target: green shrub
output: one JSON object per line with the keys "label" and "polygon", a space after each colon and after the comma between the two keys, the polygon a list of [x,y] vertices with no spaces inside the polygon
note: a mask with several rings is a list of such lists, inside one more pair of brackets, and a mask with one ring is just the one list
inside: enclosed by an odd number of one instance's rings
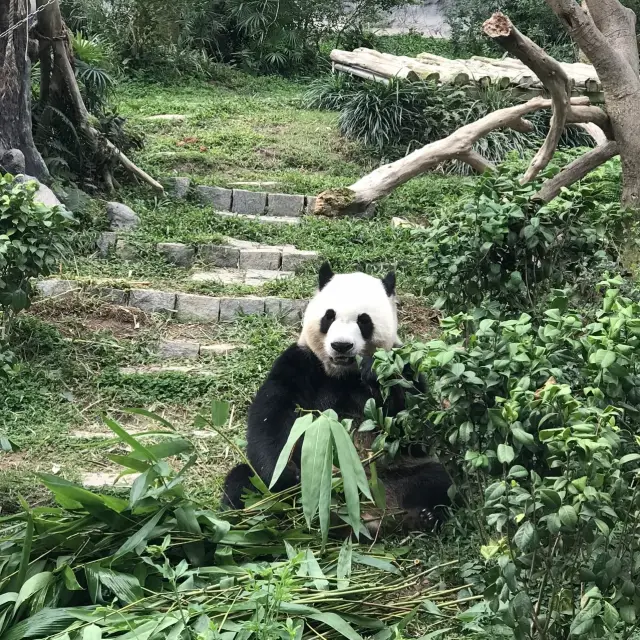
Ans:
{"label": "green shrub", "polygon": [[444,211],[431,219],[429,228],[413,230],[415,241],[423,247],[424,259],[421,278],[425,292],[437,297],[436,306],[452,311],[485,304],[496,304],[505,308],[535,313],[539,304],[552,288],[570,288],[587,296],[604,268],[618,261],[618,243],[624,222],[630,218],[610,196],[619,186],[619,167],[612,163],[601,168],[545,206],[532,199],[544,178],[558,171],[558,166],[551,166],[539,180],[522,186],[518,181],[521,171],[521,164],[506,165],[478,180],[466,205]]}
{"label": "green shrub", "polygon": [[8,334],[13,320],[16,314],[29,307],[32,292],[31,280],[39,276],[46,276],[52,273],[64,251],[64,236],[73,222],[71,214],[61,207],[52,208],[35,201],[34,196],[36,189],[35,183],[16,183],[11,175],[0,176],[0,317],[2,321],[1,330],[3,340]]}
{"label": "green shrub", "polygon": [[[511,92],[493,88],[470,91],[446,85],[436,85],[426,82],[409,83],[399,80],[386,84],[350,78],[342,74],[333,74],[313,82],[302,101],[305,107],[339,111],[339,124],[341,135],[366,145],[377,156],[389,161],[399,158],[415,149],[448,136],[460,128],[498,109],[510,106],[518,102]],[[475,149],[491,162],[497,164],[503,161],[512,150],[524,157],[540,146],[548,130],[550,113],[539,112],[532,115],[530,119],[534,126],[534,132],[526,133],[506,129],[494,131],[476,143]],[[571,126],[566,129],[560,142],[560,148],[593,145],[593,140],[580,128]],[[455,162],[446,164],[447,169],[466,174],[471,170],[465,164]]]}
{"label": "green shrub", "polygon": [[422,443],[451,465],[460,500],[485,541],[482,551],[488,566],[482,577],[485,600],[496,621],[509,627],[515,638],[628,637],[640,608],[635,586],[640,581],[640,441],[637,435],[640,429],[640,304],[620,295],[617,279],[602,283],[601,308],[586,313],[568,309],[569,299],[558,292],[538,324],[525,314],[513,320],[497,321],[481,310],[444,319],[440,338],[430,342],[407,345],[390,353],[377,353],[375,369],[384,387],[414,385],[401,374],[406,363],[428,381],[428,392],[411,396],[411,405],[394,419],[381,420],[377,446],[392,455],[401,441]]}

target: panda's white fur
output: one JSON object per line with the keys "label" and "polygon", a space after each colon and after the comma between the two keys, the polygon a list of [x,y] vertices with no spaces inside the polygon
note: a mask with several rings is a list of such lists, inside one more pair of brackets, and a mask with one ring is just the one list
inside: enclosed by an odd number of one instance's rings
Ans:
{"label": "panda's white fur", "polygon": [[[321,361],[329,375],[339,375],[355,366],[355,356],[371,355],[378,349],[390,349],[395,346],[399,345],[396,300],[395,292],[388,294],[382,280],[360,272],[343,274],[332,274],[331,278],[316,294],[310,301],[304,314],[302,330],[297,345],[309,348]],[[373,335],[368,339],[364,339],[357,318],[363,314],[368,314],[373,324]],[[321,320],[330,309],[335,312],[335,317],[326,334],[320,330]],[[331,344],[339,342],[350,343],[354,346],[348,353],[337,353]],[[348,360],[345,367],[345,355]]]}

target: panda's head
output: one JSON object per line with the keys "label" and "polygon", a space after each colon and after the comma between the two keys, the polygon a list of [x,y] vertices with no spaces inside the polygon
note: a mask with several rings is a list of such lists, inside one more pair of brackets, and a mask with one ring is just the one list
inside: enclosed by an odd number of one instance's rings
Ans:
{"label": "panda's head", "polygon": [[392,271],[382,280],[360,272],[344,274],[334,274],[329,264],[325,262],[320,269],[318,291],[310,301],[304,315],[302,331],[297,344],[307,347],[320,359],[329,375],[339,376],[356,368],[356,356],[372,355],[378,348],[389,349],[399,344],[395,292],[395,275]]}

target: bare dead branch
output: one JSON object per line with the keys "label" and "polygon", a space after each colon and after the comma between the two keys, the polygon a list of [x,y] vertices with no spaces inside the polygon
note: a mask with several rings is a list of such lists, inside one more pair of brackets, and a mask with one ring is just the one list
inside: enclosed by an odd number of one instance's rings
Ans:
{"label": "bare dead branch", "polygon": [[550,122],[550,127],[544,143],[535,155],[520,182],[526,184],[532,180],[548,165],[556,150],[564,129],[570,109],[571,83],[566,73],[559,63],[532,41],[521,33],[504,14],[497,12],[483,24],[483,31],[510,53],[527,65],[538,77],[551,96],[553,113]]}
{"label": "bare dead branch", "polygon": [[483,173],[488,170],[490,171],[494,171],[495,167],[492,163],[488,161],[480,154],[473,150],[471,150],[466,154],[458,158],[470,166],[479,173]]}
{"label": "bare dead branch", "polygon": [[559,194],[564,187],[568,187],[584,177],[593,170],[618,154],[618,144],[614,141],[608,141],[604,145],[598,146],[572,162],[565,167],[551,179],[547,180],[539,191],[534,197],[545,202],[549,202]]}
{"label": "bare dead branch", "polygon": [[595,124],[590,122],[584,123],[576,123],[576,126],[580,127],[590,135],[595,142],[597,146],[601,146],[607,143],[608,139],[604,132],[599,126]]}
{"label": "bare dead branch", "polygon": [[608,140],[612,140],[615,138],[610,120],[608,116],[603,110],[596,106],[585,106],[572,104],[569,112],[567,121],[570,123],[592,123],[599,127]]}

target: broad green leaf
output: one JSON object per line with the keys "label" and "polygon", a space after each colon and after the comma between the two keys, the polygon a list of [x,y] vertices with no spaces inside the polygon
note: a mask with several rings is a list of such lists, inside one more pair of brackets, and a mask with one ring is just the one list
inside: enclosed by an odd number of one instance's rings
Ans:
{"label": "broad green leaf", "polygon": [[353,562],[363,565],[368,566],[384,571],[400,575],[401,573],[397,567],[387,560],[373,556],[360,554],[361,553],[352,552],[352,558]]}
{"label": "broad green leaf", "polygon": [[513,448],[509,445],[503,444],[499,444],[497,450],[497,455],[499,462],[504,464],[508,464],[512,462],[515,457]]}
{"label": "broad green leaf", "polygon": [[29,565],[34,533],[34,523],[32,513],[29,511],[26,512],[26,525],[23,545],[16,583],[16,588],[21,589],[25,582],[26,577]]}
{"label": "broad green leaf", "polygon": [[73,570],[70,566],[66,565],[64,568],[62,573],[65,586],[68,590],[73,591],[83,590],[83,589],[77,580],[75,574]]}
{"label": "broad green leaf", "polygon": [[583,635],[592,629],[596,618],[599,614],[602,608],[601,600],[597,599],[589,599],[584,607],[576,615],[571,623],[570,632],[572,636],[578,636]]}
{"label": "broad green leaf", "polygon": [[39,476],[44,484],[51,490],[59,504],[63,507],[69,509],[85,509],[91,514],[112,524],[115,516],[115,512],[112,508],[112,504],[104,499],[104,497],[57,476],[40,473]]}
{"label": "broad green leaf", "polygon": [[100,567],[98,577],[101,583],[106,587],[125,604],[131,604],[143,598],[143,593],[138,580],[132,575],[122,573]]}
{"label": "broad green leaf", "polygon": [[[153,445],[149,445],[146,449],[156,460],[160,460],[177,455],[181,453],[194,450],[191,442],[183,438],[174,437]],[[130,456],[136,458],[141,458],[141,454],[134,452]]]}
{"label": "broad green leaf", "polygon": [[313,415],[309,413],[296,420],[291,430],[286,443],[281,452],[275,467],[269,487],[271,489],[277,481],[288,463],[293,450],[300,437],[310,428],[313,423]]}
{"label": "broad green leaf", "polygon": [[514,535],[513,540],[518,548],[523,551],[527,551],[531,549],[535,542],[536,535],[534,526],[532,522],[527,521],[521,525]]}
{"label": "broad green leaf", "polygon": [[610,631],[614,630],[618,622],[620,617],[615,607],[608,602],[604,601],[604,606],[603,619],[605,624]]}
{"label": "broad green leaf", "polygon": [[624,455],[620,458],[619,463],[621,466],[629,462],[640,460],[640,454],[636,453],[632,453]]}
{"label": "broad green leaf", "polygon": [[111,454],[106,457],[116,463],[126,468],[142,473],[146,472],[150,467],[151,465],[148,463],[130,456],[119,455],[115,454]]}
{"label": "broad green leaf", "polygon": [[15,624],[2,635],[2,640],[22,640],[28,638],[48,638],[62,632],[77,620],[70,611],[62,608],[56,609],[48,608],[44,608],[33,615],[20,622]]}
{"label": "broad green leaf", "polygon": [[14,607],[14,611],[17,611],[24,602],[43,589],[49,586],[54,578],[53,572],[40,572],[27,579],[21,587],[16,601]]}
{"label": "broad green leaf", "polygon": [[115,559],[124,555],[132,551],[142,543],[147,541],[153,530],[164,515],[166,511],[166,508],[162,508],[151,518],[135,533],[126,541],[121,546],[115,553],[113,557]]}
{"label": "broad green leaf", "polygon": [[573,506],[569,505],[564,505],[559,509],[558,514],[563,525],[569,528],[574,529],[578,522],[578,516]]}
{"label": "broad green leaf", "polygon": [[350,580],[352,564],[352,543],[350,538],[347,538],[344,542],[339,553],[336,572],[337,578],[337,589],[339,590],[348,588]]}
{"label": "broad green leaf", "polygon": [[[332,470],[331,431],[327,417],[321,416],[306,430],[303,442],[301,456],[301,470],[302,500],[303,512],[309,529],[318,509],[321,489],[331,489],[330,481]],[[319,514],[325,521],[325,527],[320,526],[322,531],[328,531],[328,514]],[[330,501],[325,496],[323,503],[328,508]],[[330,479],[327,484],[327,475]]]}

